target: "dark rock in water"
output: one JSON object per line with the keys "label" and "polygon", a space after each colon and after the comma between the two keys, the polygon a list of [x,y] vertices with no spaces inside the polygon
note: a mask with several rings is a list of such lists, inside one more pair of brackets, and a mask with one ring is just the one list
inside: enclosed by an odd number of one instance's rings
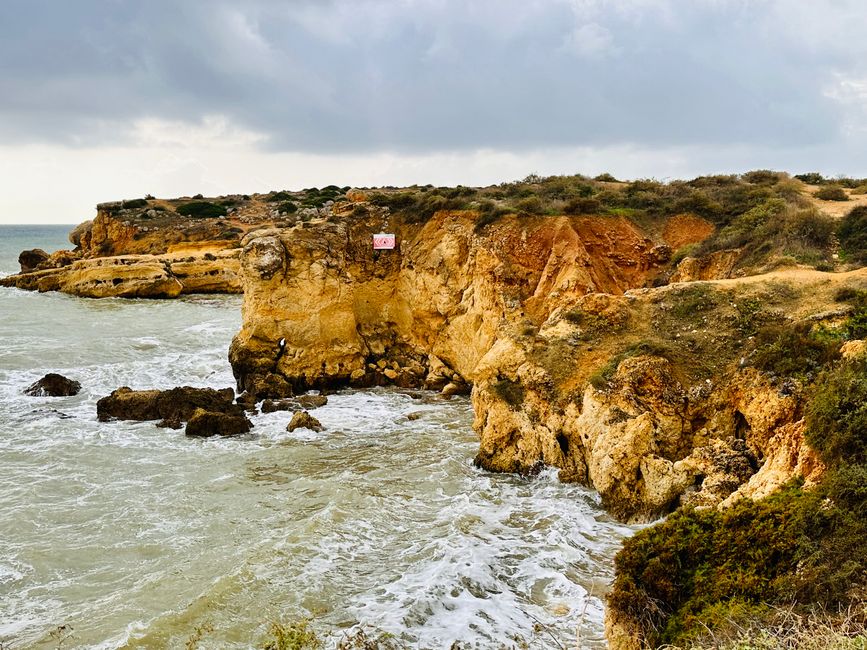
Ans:
{"label": "dark rock in water", "polygon": [[424,412],[422,411],[414,411],[416,412],[412,412],[407,415],[407,419],[410,421],[414,421],[419,419],[424,416]]}
{"label": "dark rock in water", "polygon": [[169,419],[164,419],[158,422],[156,426],[162,428],[180,429],[183,428],[183,423],[180,419],[174,418]]}
{"label": "dark rock in water", "polygon": [[167,390],[141,390],[135,391],[123,386],[97,402],[97,414],[100,421],[106,421],[113,418],[127,420],[164,420],[169,427],[176,421],[184,422],[189,420],[197,409],[237,416],[244,416],[243,406],[233,403],[234,391],[230,388],[219,390],[207,388],[180,387]]}
{"label": "dark rock in water", "polygon": [[287,431],[291,432],[299,428],[307,428],[313,431],[319,432],[324,430],[324,428],[318,420],[305,411],[297,411],[293,416],[287,427]]}
{"label": "dark rock in water", "polygon": [[242,406],[247,410],[255,409],[257,399],[255,395],[248,392],[244,392],[236,397],[236,403]]}
{"label": "dark rock in water", "polygon": [[303,408],[308,409],[318,408],[327,404],[328,400],[326,396],[321,394],[319,395],[303,395],[298,397],[297,400],[298,404]]}
{"label": "dark rock in water", "polygon": [[19,255],[18,260],[22,274],[35,271],[39,264],[48,260],[49,254],[45,251],[41,249],[23,250]]}
{"label": "dark rock in water", "polygon": [[74,380],[69,379],[61,375],[53,373],[49,373],[26,389],[24,393],[31,396],[49,396],[53,397],[66,396],[72,396],[78,394],[81,388],[81,384]]}
{"label": "dark rock in water", "polygon": [[270,413],[280,411],[288,411],[293,410],[299,405],[296,401],[291,399],[273,400],[268,399],[262,402],[261,409],[262,413]]}
{"label": "dark rock in water", "polygon": [[290,397],[294,394],[291,384],[282,375],[275,373],[267,373],[248,377],[245,384],[247,391],[253,394],[259,399],[268,398],[272,399]]}
{"label": "dark rock in water", "polygon": [[207,437],[216,435],[225,436],[239,435],[251,431],[252,423],[244,415],[234,415],[218,412],[207,411],[201,408],[194,411],[187,424],[185,432],[187,436],[202,437]]}

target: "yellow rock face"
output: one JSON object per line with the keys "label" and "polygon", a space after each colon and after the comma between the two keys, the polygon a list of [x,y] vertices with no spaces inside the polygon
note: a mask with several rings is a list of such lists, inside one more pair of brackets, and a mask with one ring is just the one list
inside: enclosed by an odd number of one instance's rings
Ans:
{"label": "yellow rock face", "polygon": [[[617,218],[511,216],[478,230],[474,212],[440,212],[424,224],[407,223],[369,206],[364,215],[250,233],[242,242],[240,269],[244,293],[243,325],[229,352],[239,388],[266,398],[309,387],[386,385],[433,388],[449,395],[472,389],[476,431],[481,439],[476,464],[494,471],[532,473],[546,466],[558,467],[561,479],[595,486],[609,511],[625,521],[647,520],[683,503],[715,508],[740,497],[767,493],[796,475],[816,476],[822,466],[803,441],[800,386],[777,386],[756,370],[738,367],[738,346],[726,348],[726,369],[709,379],[696,379],[689,365],[715,361],[693,351],[698,344],[716,346],[737,331],[736,292],[756,292],[761,280],[720,280],[718,304],[727,310],[728,321],[708,322],[686,310],[679,317],[668,302],[678,287],[648,288],[665,265],[670,247]],[[664,235],[679,244],[709,231],[705,224],[681,218]],[[622,347],[664,335],[672,348],[661,355],[651,349],[617,358]],[[394,251],[373,251],[373,233],[395,232],[398,246]],[[609,377],[597,387],[587,381],[609,363]],[[809,292],[814,303],[834,290],[821,276],[823,289]]]}
{"label": "yellow rock face", "polygon": [[129,255],[78,260],[63,267],[10,276],[0,279],[0,285],[40,291],[58,291],[84,297],[169,298],[188,293],[238,293],[241,289],[239,275],[239,249],[193,256],[161,255]]}

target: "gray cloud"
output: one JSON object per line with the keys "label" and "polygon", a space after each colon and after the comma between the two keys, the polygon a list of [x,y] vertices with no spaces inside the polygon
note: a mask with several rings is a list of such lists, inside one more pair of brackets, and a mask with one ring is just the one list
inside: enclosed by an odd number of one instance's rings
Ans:
{"label": "gray cloud", "polygon": [[261,146],[273,151],[332,152],[394,151],[412,153],[484,148],[513,151],[554,146],[754,146],[761,149],[811,147],[864,140],[867,89],[867,43],[858,33],[867,21],[867,6],[859,0],[807,3],[790,0],[582,0],[453,2],[449,0],[257,1],[6,0],[0,7],[0,135],[2,143],[50,142],[78,146],[121,145],[134,137],[133,123],[150,118],[199,124],[205,116],[223,115],[236,127],[263,134]]}

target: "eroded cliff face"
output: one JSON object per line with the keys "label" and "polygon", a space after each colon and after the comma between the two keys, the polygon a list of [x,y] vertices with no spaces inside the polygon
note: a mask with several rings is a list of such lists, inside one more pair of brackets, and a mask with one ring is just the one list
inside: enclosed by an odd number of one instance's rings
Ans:
{"label": "eroded cliff face", "polygon": [[[359,216],[342,215],[339,221],[250,233],[242,243],[243,327],[231,346],[230,359],[240,388],[264,399],[314,387],[383,385],[435,388],[449,394],[471,389],[480,444],[476,464],[494,471],[532,473],[544,466],[559,467],[561,479],[595,486],[609,511],[625,521],[649,520],[683,504],[718,506],[739,498],[767,494],[798,474],[809,481],[821,473],[821,462],[803,442],[801,387],[797,382],[783,382],[742,364],[748,339],[745,322],[758,316],[742,307],[766,300],[769,317],[812,313],[798,292],[777,291],[778,278],[648,288],[666,263],[670,248],[622,219],[508,217],[478,232],[473,212],[440,212],[423,225],[397,221],[386,212],[371,209]],[[399,247],[393,251],[372,251],[371,234],[395,231]],[[696,236],[706,236],[707,228],[680,218]],[[810,295],[830,295],[831,288],[824,286]],[[668,228],[667,237],[685,236]]]}
{"label": "eroded cliff face", "polygon": [[[503,219],[481,235],[474,233],[475,214],[443,211],[423,225],[395,222],[383,212],[310,227],[254,232],[243,241],[242,272],[245,297],[243,330],[234,341],[230,355],[241,388],[251,388],[263,373],[277,373],[297,388],[339,384],[366,385],[396,378],[384,374],[391,368],[406,385],[439,384],[445,377],[472,384],[482,377],[485,357],[498,341],[506,340],[517,322],[527,328],[544,321],[560,301],[602,288],[613,293],[650,281],[665,258],[665,248],[655,245],[624,220],[612,219],[594,227],[590,219]],[[395,231],[399,247],[393,251],[372,251],[371,234],[381,230]],[[285,350],[277,345],[284,338]]]}

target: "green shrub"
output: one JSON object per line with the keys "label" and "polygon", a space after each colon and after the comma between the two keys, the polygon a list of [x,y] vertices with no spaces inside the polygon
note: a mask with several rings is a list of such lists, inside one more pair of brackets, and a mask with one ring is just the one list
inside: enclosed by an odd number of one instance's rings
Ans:
{"label": "green shrub", "polygon": [[603,173],[593,178],[593,180],[599,182],[619,183],[618,179],[609,173]]}
{"label": "green shrub", "polygon": [[583,198],[579,197],[568,201],[564,209],[565,214],[573,215],[594,214],[599,213],[602,207],[600,200],[593,198]]}
{"label": "green shrub", "polygon": [[515,207],[520,211],[530,214],[541,214],[546,210],[542,201],[538,196],[531,196],[518,200]]}
{"label": "green shrub", "polygon": [[810,173],[798,174],[793,177],[807,184],[814,185],[820,185],[825,184],[826,180],[820,173],[816,172],[812,172]]}
{"label": "green shrub", "polygon": [[122,209],[133,209],[146,207],[148,204],[148,200],[141,198],[143,199],[135,199],[122,201]]}
{"label": "green shrub", "polygon": [[282,202],[294,200],[295,197],[290,193],[285,191],[278,191],[267,194],[266,201],[270,203],[277,202]]}
{"label": "green shrub", "polygon": [[810,324],[801,322],[793,325],[770,325],[759,330],[755,340],[756,349],[750,360],[752,366],[766,372],[770,372],[783,377],[810,378],[839,357],[840,341],[816,334]]}
{"label": "green shrub", "polygon": [[807,439],[811,446],[819,451],[826,463],[836,463],[840,458],[852,463],[867,464],[867,366],[863,363],[849,363],[825,372],[821,378],[806,411],[806,421],[808,429]]}
{"label": "green shrub", "polygon": [[848,201],[849,197],[843,188],[838,185],[827,185],[820,188],[814,195],[818,199],[829,201]]}
{"label": "green shrub", "polygon": [[753,184],[775,184],[783,178],[783,174],[769,170],[755,170],[742,174],[742,178],[745,182]]}
{"label": "green shrub", "polygon": [[176,209],[177,213],[186,216],[196,218],[216,218],[225,216],[227,213],[226,207],[207,201],[193,201],[180,206]]}
{"label": "green shrub", "polygon": [[837,233],[841,248],[848,257],[859,263],[867,263],[867,206],[858,206],[850,211],[843,219]]}
{"label": "green shrub", "polygon": [[288,201],[281,204],[277,207],[277,211],[289,214],[295,213],[298,209],[298,206],[294,202]]}

